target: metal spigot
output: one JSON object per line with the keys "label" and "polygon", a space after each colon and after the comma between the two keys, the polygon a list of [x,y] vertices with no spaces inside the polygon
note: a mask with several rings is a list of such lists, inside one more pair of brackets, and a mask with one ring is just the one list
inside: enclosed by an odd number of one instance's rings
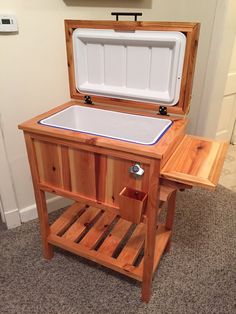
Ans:
{"label": "metal spigot", "polygon": [[144,169],[140,166],[141,165],[137,163],[135,164],[134,165],[130,167],[129,171],[137,177],[139,177],[143,175],[144,173]]}

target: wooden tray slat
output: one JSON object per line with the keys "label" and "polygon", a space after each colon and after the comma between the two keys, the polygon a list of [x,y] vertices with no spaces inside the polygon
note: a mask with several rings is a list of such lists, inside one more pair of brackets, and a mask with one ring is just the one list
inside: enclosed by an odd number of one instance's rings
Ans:
{"label": "wooden tray slat", "polygon": [[132,265],[141,251],[142,248],[144,243],[145,237],[145,225],[142,223],[140,223],[136,228],[128,241],[125,246],[122,250],[117,259],[126,263]]}
{"label": "wooden tray slat", "polygon": [[131,222],[121,219],[119,219],[119,220],[102,244],[98,249],[99,253],[103,254],[107,256],[112,256],[112,255],[120,243],[126,235],[130,228],[132,224]]}
{"label": "wooden tray slat", "polygon": [[66,239],[72,241],[77,241],[78,239],[86,228],[101,211],[100,209],[93,207],[89,207],[75,222],[65,233],[63,236]]}
{"label": "wooden tray slat", "polygon": [[104,212],[102,216],[94,225],[90,230],[80,242],[81,245],[90,249],[93,249],[96,245],[103,234],[104,234],[116,217],[117,216],[116,213],[114,213],[106,211],[107,212]]}
{"label": "wooden tray slat", "polygon": [[59,234],[60,233],[64,230],[68,228],[72,223],[74,218],[81,213],[85,209],[85,205],[77,202],[73,204],[67,209],[65,211],[50,227],[50,229],[51,233],[55,234]]}

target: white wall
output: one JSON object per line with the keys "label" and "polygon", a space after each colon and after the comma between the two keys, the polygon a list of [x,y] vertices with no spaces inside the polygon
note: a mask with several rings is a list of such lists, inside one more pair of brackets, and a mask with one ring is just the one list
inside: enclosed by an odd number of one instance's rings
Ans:
{"label": "white wall", "polygon": [[[189,130],[193,133],[195,132],[199,107],[204,85],[204,79],[208,61],[217,0],[135,0],[92,0],[29,0],[0,0],[0,13],[13,13],[17,15],[19,26],[19,35],[0,35],[0,44],[1,50],[0,67],[1,71],[0,80],[0,111],[8,161],[12,176],[16,199],[15,201],[21,214],[25,212],[27,208],[34,209],[34,199],[22,133],[16,128],[19,123],[50,108],[69,100],[67,68],[64,29],[64,19],[114,19],[110,15],[110,11],[139,11],[143,12],[142,20],[189,21],[201,22],[201,31],[191,110],[192,119]],[[6,207],[4,211],[8,212],[10,208]],[[1,180],[5,181],[4,175]]]}
{"label": "white wall", "polygon": [[[224,92],[231,59],[236,31],[236,0],[218,0],[217,2],[215,19],[214,24],[211,42],[210,52],[210,56],[205,74],[204,86],[202,96],[200,103],[201,104],[197,121],[197,126],[195,130],[197,134],[213,138],[217,137],[217,131],[220,120],[221,111],[222,105],[222,101],[224,96]],[[225,110],[228,110],[227,106],[225,106]]]}

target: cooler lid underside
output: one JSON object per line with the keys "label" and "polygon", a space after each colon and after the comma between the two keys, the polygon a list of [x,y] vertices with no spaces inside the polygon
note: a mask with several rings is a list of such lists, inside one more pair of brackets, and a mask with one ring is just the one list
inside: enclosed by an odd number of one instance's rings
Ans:
{"label": "cooler lid underside", "polygon": [[73,49],[76,89],[81,93],[89,95],[97,95],[107,97],[159,104],[166,106],[173,106],[178,103],[179,99],[184,58],[185,54],[186,38],[183,33],[175,31],[142,31],[138,30],[126,32],[109,29],[100,29],[78,28],[73,31]]}

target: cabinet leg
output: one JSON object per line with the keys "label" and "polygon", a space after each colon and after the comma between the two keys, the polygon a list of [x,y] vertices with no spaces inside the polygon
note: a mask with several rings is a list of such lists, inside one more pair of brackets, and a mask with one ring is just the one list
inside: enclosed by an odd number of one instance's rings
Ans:
{"label": "cabinet leg", "polygon": [[26,133],[24,134],[25,138],[26,146],[29,160],[32,177],[37,208],[39,220],[41,234],[42,242],[43,255],[45,259],[51,259],[53,256],[53,250],[52,245],[48,243],[47,238],[49,234],[50,230],[49,227],[47,207],[45,196],[45,192],[40,190],[38,187],[39,179],[36,156],[35,155],[35,149],[33,144],[33,140],[30,135],[31,134]]}
{"label": "cabinet leg", "polygon": [[[152,284],[153,273],[154,261],[155,241],[156,235],[156,217],[149,218],[151,219],[147,218],[146,223],[147,224],[146,229],[145,249],[144,254],[144,263],[143,272],[142,291],[142,300],[145,302],[149,302],[151,296]],[[156,213],[156,210],[153,210],[153,213]]]}
{"label": "cabinet leg", "polygon": [[147,303],[150,299],[152,290],[152,283],[154,263],[154,256],[155,248],[156,232],[157,210],[157,206],[159,198],[159,183],[158,179],[159,167],[159,163],[155,162],[151,164],[150,171],[151,175],[149,183],[148,201],[147,206],[146,228],[146,232],[144,254],[143,276],[142,283],[142,300]]}
{"label": "cabinet leg", "polygon": [[[173,191],[168,201],[167,210],[166,223],[166,227],[167,229],[172,231],[173,227],[174,219],[176,204],[176,198],[177,190],[176,190],[174,191]],[[165,252],[169,252],[169,251],[171,247],[171,236],[170,238],[165,249]]]}
{"label": "cabinet leg", "polygon": [[50,260],[53,256],[53,247],[52,245],[48,243],[47,238],[49,234],[49,228],[48,215],[46,201],[45,196],[45,192],[40,190],[36,190],[38,191],[35,191],[36,201],[39,219],[40,231],[41,232],[42,244],[43,257],[46,259]]}

